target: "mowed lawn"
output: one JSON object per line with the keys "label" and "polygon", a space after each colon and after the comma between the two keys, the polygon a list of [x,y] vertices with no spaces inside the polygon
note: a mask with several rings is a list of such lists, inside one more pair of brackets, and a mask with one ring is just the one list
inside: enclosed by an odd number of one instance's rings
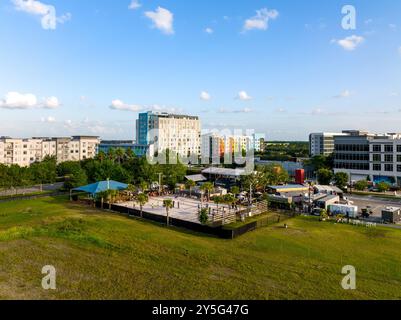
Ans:
{"label": "mowed lawn", "polygon": [[[401,298],[401,230],[379,228],[373,229],[317,222],[314,218],[299,218],[288,220],[289,229],[284,229],[280,225],[263,228],[234,240],[223,240],[174,228],[170,229],[160,225],[126,218],[69,202],[64,198],[44,198],[36,200],[0,203],[0,298],[5,299],[397,299]],[[346,265],[354,265],[357,270],[357,291],[346,291],[341,288],[341,268]],[[44,291],[41,286],[41,268],[46,265],[54,265],[57,271],[57,291]]]}

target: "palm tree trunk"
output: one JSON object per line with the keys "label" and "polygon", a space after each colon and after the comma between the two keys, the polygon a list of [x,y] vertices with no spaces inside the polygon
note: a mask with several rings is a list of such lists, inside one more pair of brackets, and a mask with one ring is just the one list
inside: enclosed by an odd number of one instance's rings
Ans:
{"label": "palm tree trunk", "polygon": [[167,214],[167,227],[169,227],[169,210],[168,209],[166,210]]}

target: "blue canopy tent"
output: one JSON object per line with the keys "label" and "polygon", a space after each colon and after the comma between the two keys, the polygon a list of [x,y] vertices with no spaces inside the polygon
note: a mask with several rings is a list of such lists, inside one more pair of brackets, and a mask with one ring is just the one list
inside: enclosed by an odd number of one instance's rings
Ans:
{"label": "blue canopy tent", "polygon": [[90,194],[93,198],[94,198],[96,194],[109,190],[114,190],[119,191],[128,189],[128,185],[126,184],[111,180],[106,180],[108,181],[104,181],[96,182],[96,183],[85,186],[79,187],[71,190],[70,195],[71,196],[73,191],[74,192],[82,192]]}

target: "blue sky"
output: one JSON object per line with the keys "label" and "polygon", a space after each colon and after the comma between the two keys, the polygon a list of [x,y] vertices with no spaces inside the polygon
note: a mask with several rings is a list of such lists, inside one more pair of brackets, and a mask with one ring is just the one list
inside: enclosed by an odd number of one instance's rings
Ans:
{"label": "blue sky", "polygon": [[[310,132],[358,128],[381,132],[401,132],[401,1],[362,1],[226,0],[139,0],[140,5],[130,9],[131,0],[0,0],[0,134],[20,137],[41,136],[66,136],[76,134],[95,134],[105,138],[134,139],[134,126],[138,111],[152,109],[200,115],[204,129],[251,129],[265,134],[272,140],[306,140]],[[345,30],[341,27],[342,17],[341,8],[350,3],[356,8],[356,30]]]}

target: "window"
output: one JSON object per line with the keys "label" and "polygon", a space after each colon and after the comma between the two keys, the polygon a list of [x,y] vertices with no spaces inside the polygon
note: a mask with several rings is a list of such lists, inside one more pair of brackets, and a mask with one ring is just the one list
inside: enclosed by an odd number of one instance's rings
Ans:
{"label": "window", "polygon": [[385,152],[393,152],[394,151],[393,146],[394,145],[385,145]]}
{"label": "window", "polygon": [[391,164],[385,164],[385,171],[388,172],[392,172],[394,170],[394,166]]}
{"label": "window", "polygon": [[397,162],[401,162],[401,155],[397,155]]}
{"label": "window", "polygon": [[373,171],[381,171],[381,164],[373,164]]}
{"label": "window", "polygon": [[381,145],[373,145],[373,152],[381,152]]}
{"label": "window", "polygon": [[381,162],[381,154],[373,154],[373,161],[376,162]]}
{"label": "window", "polygon": [[401,153],[401,145],[397,145],[397,152]]}
{"label": "window", "polygon": [[401,165],[397,165],[397,172],[401,172]]}
{"label": "window", "polygon": [[390,155],[386,154],[385,157],[385,162],[393,162],[394,158],[393,155]]}

